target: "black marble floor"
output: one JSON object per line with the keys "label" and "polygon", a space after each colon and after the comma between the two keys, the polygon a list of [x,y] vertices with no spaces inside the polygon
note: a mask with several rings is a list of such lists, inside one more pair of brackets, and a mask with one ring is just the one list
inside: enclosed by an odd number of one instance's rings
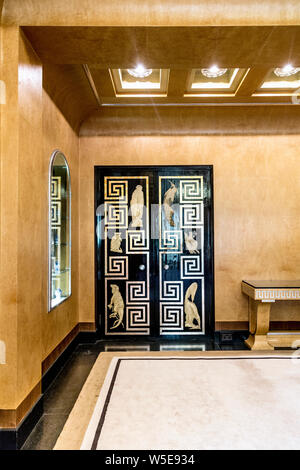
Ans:
{"label": "black marble floor", "polygon": [[75,403],[80,392],[100,352],[107,351],[140,351],[209,350],[242,350],[246,348],[243,342],[243,336],[236,336],[233,340],[228,342],[208,341],[204,343],[192,342],[188,344],[171,342],[133,343],[129,344],[98,341],[92,344],[80,344],[73,353],[68,361],[58,375],[44,394],[44,413],[24,444],[21,450],[49,450],[53,448]]}

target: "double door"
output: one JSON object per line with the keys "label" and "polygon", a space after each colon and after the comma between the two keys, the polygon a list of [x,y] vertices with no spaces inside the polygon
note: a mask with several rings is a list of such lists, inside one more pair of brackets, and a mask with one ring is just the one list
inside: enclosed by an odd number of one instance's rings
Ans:
{"label": "double door", "polygon": [[96,315],[102,337],[110,338],[157,337],[181,337],[187,340],[196,337],[210,336],[214,329],[213,225],[212,180],[212,166],[126,167],[95,167],[95,197],[96,215],[95,219]]}

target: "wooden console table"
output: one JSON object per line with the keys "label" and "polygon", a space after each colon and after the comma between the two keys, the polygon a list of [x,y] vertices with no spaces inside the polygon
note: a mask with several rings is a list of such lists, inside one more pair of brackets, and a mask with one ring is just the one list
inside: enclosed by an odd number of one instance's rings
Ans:
{"label": "wooden console table", "polygon": [[[242,280],[242,292],[249,296],[249,327],[250,335],[245,343],[251,350],[273,350],[274,346],[270,342],[270,336],[268,337],[270,321],[270,313],[272,304],[276,301],[291,300],[300,300],[300,280],[290,281],[278,281],[250,280],[252,281]],[[286,332],[293,339],[298,339],[293,334]],[[299,338],[300,332],[296,333]]]}

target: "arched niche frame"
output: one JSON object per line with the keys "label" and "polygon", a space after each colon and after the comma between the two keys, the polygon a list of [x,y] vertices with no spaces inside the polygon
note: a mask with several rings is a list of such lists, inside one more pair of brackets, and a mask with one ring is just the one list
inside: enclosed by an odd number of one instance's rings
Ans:
{"label": "arched niche frame", "polygon": [[48,310],[49,312],[71,296],[71,191],[70,172],[66,157],[61,151],[55,150],[51,156],[49,170],[49,199],[48,248],[49,252],[48,259]]}

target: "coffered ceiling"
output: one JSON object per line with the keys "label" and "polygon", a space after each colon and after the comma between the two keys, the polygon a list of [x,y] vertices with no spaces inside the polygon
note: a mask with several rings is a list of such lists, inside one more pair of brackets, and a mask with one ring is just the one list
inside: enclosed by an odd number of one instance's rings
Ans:
{"label": "coffered ceiling", "polygon": [[[193,27],[27,27],[22,28],[44,65],[44,86],[75,127],[92,113],[110,106],[150,106],[216,106],[291,105],[297,103],[300,80],[300,71],[287,78],[277,76],[273,70],[291,64],[295,67],[300,66],[300,26]],[[152,69],[152,74],[144,79],[134,79],[127,71],[141,63],[147,69]],[[218,77],[206,77],[202,70],[216,66],[227,71]]]}

